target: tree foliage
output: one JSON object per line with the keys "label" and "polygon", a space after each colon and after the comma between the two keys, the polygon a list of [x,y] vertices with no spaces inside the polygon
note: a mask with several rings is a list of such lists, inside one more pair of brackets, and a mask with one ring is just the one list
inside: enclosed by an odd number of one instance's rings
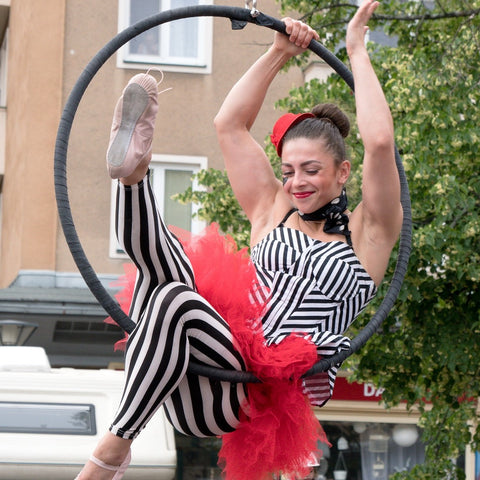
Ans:
{"label": "tree foliage", "polygon": [[202,170],[195,175],[197,183],[203,188],[197,189],[190,187],[183,193],[176,194],[174,198],[183,203],[191,202],[195,203],[199,206],[196,216],[201,219],[211,222],[216,222],[222,232],[231,236],[236,241],[237,245],[242,247],[249,245],[250,229],[250,224],[233,194],[225,171],[211,168]]}
{"label": "tree foliage", "polygon": [[[403,159],[410,186],[414,222],[413,249],[406,278],[399,300],[377,335],[356,355],[347,362],[358,380],[371,381],[386,389],[382,399],[390,406],[406,400],[408,407],[419,408],[427,448],[425,464],[416,466],[412,471],[394,474],[393,479],[462,479],[464,474],[452,462],[469,444],[475,451],[480,440],[478,401],[480,390],[480,179],[480,133],[480,1],[456,0],[416,1],[383,0],[371,23],[372,32],[380,30],[395,40],[394,46],[370,45],[371,57],[391,108],[396,127],[396,142]],[[346,61],[345,49],[341,48],[346,26],[356,7],[353,1],[341,2],[334,0],[278,0],[283,11],[295,11],[320,32],[328,32],[324,43]],[[354,119],[354,97],[337,75],[333,75],[324,83],[314,81],[291,92],[288,98],[279,101],[279,107],[293,111],[307,110],[317,103],[330,100],[339,103]],[[355,172],[349,184],[349,197],[354,204],[358,199],[362,151],[355,128],[350,137],[350,153]],[[215,220],[219,210],[216,203],[208,220]],[[237,220],[230,217],[225,223],[230,229]]]}

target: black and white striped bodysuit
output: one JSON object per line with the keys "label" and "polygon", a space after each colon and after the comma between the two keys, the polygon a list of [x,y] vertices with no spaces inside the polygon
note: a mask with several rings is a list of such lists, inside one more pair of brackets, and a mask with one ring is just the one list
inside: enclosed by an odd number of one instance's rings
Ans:
{"label": "black and white striped bodysuit", "polygon": [[[227,369],[245,370],[245,365],[241,355],[235,350],[229,326],[204,298],[196,292],[194,276],[189,260],[178,240],[168,231],[158,212],[148,177],[133,187],[118,183],[116,225],[118,240],[138,269],[130,316],[137,325],[128,340],[125,361],[126,381],[120,405],[110,431],[121,438],[135,438],[160,406],[164,406],[169,420],[178,431],[195,436],[215,436],[232,431],[238,426],[240,406],[246,398],[244,385],[217,381],[189,374],[186,369],[191,356],[196,362]],[[267,344],[278,343],[291,331],[304,332],[317,346],[318,354],[325,356],[347,347],[349,340],[341,335],[374,295],[375,286],[362,267],[350,246],[342,242],[319,242],[298,231],[280,225],[252,249],[252,257],[261,283],[270,289],[271,295],[262,323]],[[335,368],[326,373],[305,380],[306,392],[314,403],[322,404],[330,397],[336,372]]]}
{"label": "black and white striped bodysuit", "polygon": [[[292,332],[304,333],[317,347],[317,354],[323,357],[332,355],[340,350],[349,348],[350,340],[342,335],[377,292],[374,282],[361,265],[351,246],[341,241],[323,242],[312,238],[298,230],[286,227],[284,223],[288,215],[282,223],[257,244],[253,247],[251,257],[261,284],[267,287],[271,293],[267,310],[263,317],[263,332],[268,344],[278,343]],[[327,372],[305,379],[305,389],[311,402],[317,405],[322,405],[330,398],[333,388],[337,367],[333,367]]]}

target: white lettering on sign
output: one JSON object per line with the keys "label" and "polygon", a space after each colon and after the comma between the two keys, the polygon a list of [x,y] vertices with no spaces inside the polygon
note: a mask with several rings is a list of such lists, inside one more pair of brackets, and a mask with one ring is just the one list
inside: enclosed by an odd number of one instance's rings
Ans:
{"label": "white lettering on sign", "polygon": [[367,397],[380,397],[384,391],[384,388],[379,388],[377,389],[373,384],[369,383],[365,383],[364,386],[364,396]]}

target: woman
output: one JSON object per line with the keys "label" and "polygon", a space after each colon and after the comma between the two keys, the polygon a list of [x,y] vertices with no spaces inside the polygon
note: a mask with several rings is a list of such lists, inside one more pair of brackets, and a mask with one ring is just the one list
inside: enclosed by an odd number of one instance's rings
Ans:
{"label": "woman", "polygon": [[[260,283],[271,291],[262,323],[267,344],[280,344],[291,332],[300,332],[314,344],[319,355],[328,355],[348,346],[348,340],[340,335],[372,297],[385,272],[390,254],[399,234],[402,216],[398,179],[394,159],[393,125],[388,107],[364,46],[365,26],[379,2],[365,0],[349,24],[347,35],[347,48],[355,81],[358,123],[365,149],[362,201],[352,213],[347,210],[344,189],[350,170],[337,120],[342,114],[335,109],[333,115],[321,107],[306,115],[286,115],[275,125],[272,138],[282,159],[283,183],[276,179],[264,152],[249,133],[271,82],[288,59],[304,51],[317,34],[306,24],[285,18],[287,36],[276,34],[273,45],[246,73],[229,93],[215,120],[218,137],[233,190],[252,225],[252,257]],[[238,428],[243,407],[247,407],[245,387],[194,376],[186,372],[190,354],[201,363],[229,369],[245,370],[244,359],[234,346],[229,326],[198,292],[190,262],[177,239],[165,228],[157,211],[147,176],[155,116],[157,111],[157,84],[150,75],[137,75],[129,82],[116,108],[107,160],[111,178],[119,178],[117,202],[118,239],[139,269],[130,315],[137,324],[127,343],[125,390],[114,422],[77,479],[120,479],[129,464],[131,443],[159,407],[164,404],[169,419],[176,429],[189,435],[204,436],[221,435]],[[307,380],[305,387],[310,399],[317,404],[324,404],[331,395],[335,374],[333,370]],[[328,211],[326,220],[320,210],[325,206]]]}

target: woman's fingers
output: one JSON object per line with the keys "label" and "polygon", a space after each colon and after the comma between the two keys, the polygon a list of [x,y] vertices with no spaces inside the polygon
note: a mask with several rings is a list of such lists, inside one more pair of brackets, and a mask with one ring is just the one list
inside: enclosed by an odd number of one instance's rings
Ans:
{"label": "woman's fingers", "polygon": [[373,0],[364,0],[355,13],[348,25],[346,41],[348,51],[351,52],[359,45],[364,47],[365,35],[368,30],[367,24],[376,8],[377,8],[380,2]]}
{"label": "woman's fingers", "polygon": [[368,22],[373,14],[373,13],[378,6],[380,2],[373,0],[364,0],[358,9],[351,21],[355,24],[361,25],[365,26]]}
{"label": "woman's fingers", "polygon": [[301,21],[292,19],[287,17],[283,20],[286,26],[286,32],[289,37],[290,42],[294,43],[297,46],[304,49],[308,47],[312,39],[318,40],[319,36],[317,32],[309,26]]}

